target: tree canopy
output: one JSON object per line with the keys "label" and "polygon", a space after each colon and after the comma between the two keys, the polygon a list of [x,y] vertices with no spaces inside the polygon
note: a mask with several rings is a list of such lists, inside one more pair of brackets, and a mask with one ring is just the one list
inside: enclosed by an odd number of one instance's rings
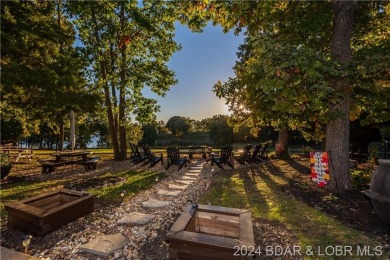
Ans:
{"label": "tree canopy", "polygon": [[[341,190],[351,189],[348,166],[349,119],[360,118],[364,121],[389,121],[389,74],[389,2],[359,2],[329,1],[325,2],[279,1],[229,1],[225,2],[195,2],[188,3],[191,15],[211,20],[222,25],[227,30],[234,29],[237,34],[243,30],[246,37],[245,42],[239,49],[238,60],[234,68],[236,77],[224,83],[219,82],[214,86],[217,96],[225,98],[233,114],[230,121],[234,126],[249,125],[255,132],[263,125],[272,125],[281,130],[298,129],[308,138],[326,141],[326,149],[332,150],[334,171],[331,179],[336,179],[333,174],[337,172]],[[334,181],[331,188],[336,189]]]}
{"label": "tree canopy", "polygon": [[188,118],[179,116],[174,116],[170,118],[166,124],[166,127],[170,130],[173,135],[177,136],[181,136],[186,135],[186,133],[190,130],[191,126],[190,120]]}

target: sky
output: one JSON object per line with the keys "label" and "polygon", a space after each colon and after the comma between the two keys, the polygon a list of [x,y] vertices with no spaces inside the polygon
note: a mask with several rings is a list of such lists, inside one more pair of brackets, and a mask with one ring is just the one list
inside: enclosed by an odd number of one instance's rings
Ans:
{"label": "sky", "polygon": [[171,87],[164,97],[161,97],[148,90],[144,90],[144,96],[156,99],[161,108],[157,115],[157,120],[162,120],[166,123],[172,116],[183,116],[198,120],[210,117],[219,114],[229,114],[227,107],[223,99],[218,99],[212,90],[215,83],[219,80],[223,82],[227,81],[229,77],[234,77],[233,67],[237,58],[236,54],[238,46],[245,40],[242,35],[236,36],[231,32],[224,34],[220,26],[215,27],[210,24],[204,29],[202,33],[193,33],[185,26],[177,24],[176,31],[175,41],[182,45],[182,49],[174,54],[168,64],[169,68],[175,72],[176,78],[179,83]]}

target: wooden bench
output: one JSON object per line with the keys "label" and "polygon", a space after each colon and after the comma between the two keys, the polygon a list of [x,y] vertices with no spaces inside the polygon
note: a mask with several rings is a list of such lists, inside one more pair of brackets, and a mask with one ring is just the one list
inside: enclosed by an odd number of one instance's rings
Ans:
{"label": "wooden bench", "polygon": [[40,162],[42,166],[42,173],[44,174],[48,174],[54,172],[55,168],[62,166],[73,164],[78,164],[83,165],[86,171],[95,170],[97,167],[97,163],[100,159],[100,157],[90,157],[92,158],[88,158],[88,160],[75,160],[77,161],[69,160],[63,160],[59,161],[51,160],[46,160],[40,161]]}
{"label": "wooden bench", "polygon": [[81,160],[73,161],[74,164],[78,164],[83,165],[86,171],[95,170],[96,170],[97,166],[97,163],[100,159],[100,157],[89,157],[88,160]]}
{"label": "wooden bench", "polygon": [[69,160],[67,161],[62,161],[56,162],[53,160],[42,160],[44,161],[40,161],[40,162],[42,166],[42,174],[47,174],[52,173],[55,169],[57,167],[72,164],[73,162]]}
{"label": "wooden bench", "polygon": [[205,159],[207,158],[207,154],[211,155],[212,149],[211,147],[201,146],[189,146],[188,148],[189,152],[188,152],[190,160],[191,159],[193,159],[193,155],[195,154],[199,154],[202,155],[202,158]]}

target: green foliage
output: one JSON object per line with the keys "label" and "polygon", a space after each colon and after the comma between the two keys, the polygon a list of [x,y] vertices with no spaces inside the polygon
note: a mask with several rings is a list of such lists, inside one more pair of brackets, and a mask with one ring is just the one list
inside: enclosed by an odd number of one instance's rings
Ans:
{"label": "green foliage", "polygon": [[10,163],[10,161],[9,154],[4,153],[0,153],[0,165],[4,166],[8,166]]}
{"label": "green foliage", "polygon": [[172,116],[168,121],[166,125],[166,128],[170,130],[173,135],[178,137],[183,136],[185,136],[188,132],[190,130],[191,126],[189,118],[187,118],[179,116]]}
{"label": "green foliage", "polygon": [[209,127],[210,137],[217,145],[231,144],[233,141],[234,136],[233,129],[232,127],[228,125],[228,116],[222,115],[216,115],[211,118]]}
{"label": "green foliage", "polygon": [[390,99],[389,76],[387,69],[390,65],[389,30],[389,3],[381,2],[376,5],[366,2],[359,2],[357,19],[353,33],[353,62],[344,67],[332,60],[329,47],[332,33],[332,4],[328,2],[227,2],[215,4],[219,12],[211,18],[225,26],[226,30],[234,28],[238,31],[246,28],[246,42],[239,47],[238,60],[234,69],[237,77],[216,84],[214,90],[218,97],[225,98],[229,108],[233,113],[230,123],[236,127],[247,124],[255,132],[263,126],[271,125],[278,129],[288,128],[300,130],[307,139],[321,140],[324,135],[324,127],[326,123],[337,118],[340,114],[329,109],[338,103],[343,92],[334,87],[334,82],[346,77],[350,78],[352,96],[351,119],[359,117],[367,123],[388,121],[390,115],[388,99]]}
{"label": "green foliage", "polygon": [[0,124],[1,126],[1,135],[0,135],[2,140],[13,140],[13,141],[21,139],[21,138],[23,135],[23,127],[22,123],[14,118],[8,120],[4,120],[2,118]]}
{"label": "green foliage", "polygon": [[148,146],[153,146],[156,144],[157,136],[157,128],[155,124],[149,124],[142,127],[143,135],[141,142],[143,144],[150,145]]}
{"label": "green foliage", "polygon": [[84,53],[88,56],[89,63],[86,68],[96,88],[100,90],[104,98],[111,140],[115,153],[115,159],[126,159],[126,145],[128,141],[126,128],[131,122],[131,117],[143,124],[151,123],[156,120],[155,114],[159,109],[156,100],[144,96],[142,91],[146,86],[159,95],[164,95],[169,88],[177,82],[174,77],[174,73],[166,65],[171,55],[180,48],[173,39],[174,33],[175,12],[173,3],[165,2],[145,1],[141,4],[137,1],[129,1],[109,2],[101,0],[92,2],[84,1],[67,1],[66,10],[71,16],[74,24],[77,29]]}
{"label": "green foliage", "polygon": [[23,128],[23,136],[33,133],[38,133],[38,125],[45,122],[52,127],[62,124],[70,110],[89,112],[93,112],[96,104],[99,100],[92,89],[87,89],[83,73],[84,62],[80,54],[73,45],[75,38],[75,33],[70,22],[62,12],[62,7],[59,3],[47,1],[7,1],[2,4],[1,11],[1,31],[2,57],[1,61],[2,71],[2,91],[1,102],[2,118],[6,121],[17,118]]}
{"label": "green foliage", "polygon": [[366,165],[362,165],[359,169],[352,169],[350,170],[352,178],[352,183],[353,187],[358,188],[367,188],[372,176],[374,170],[373,165],[374,164],[364,164]]}

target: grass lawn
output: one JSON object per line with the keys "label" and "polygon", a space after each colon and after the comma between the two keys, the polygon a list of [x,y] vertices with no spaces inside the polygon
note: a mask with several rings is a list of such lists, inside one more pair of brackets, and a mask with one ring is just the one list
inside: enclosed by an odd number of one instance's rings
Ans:
{"label": "grass lawn", "polygon": [[[285,191],[284,187],[299,173],[283,160],[275,160],[262,165],[250,168],[242,168],[231,170],[227,170],[216,174],[210,189],[199,199],[200,203],[227,207],[251,209],[253,220],[261,222],[272,222],[284,227],[291,234],[297,238],[298,246],[304,249],[311,247],[316,250],[319,247],[323,249],[330,245],[333,246],[370,246],[371,249],[380,244],[361,232],[346,226],[337,219],[326,214],[322,211],[306,204]],[[356,255],[352,258],[356,259]]]}
{"label": "grass lawn", "polygon": [[[38,161],[42,159],[46,159],[50,158],[54,151],[43,150],[34,151],[34,157],[32,161],[24,160],[15,164],[8,178],[27,178],[13,183],[8,183],[2,184],[0,191],[0,209],[1,217],[6,217],[6,212],[4,209],[4,204],[9,203],[66,187],[72,186],[78,190],[84,190],[95,195],[98,199],[116,202],[121,199],[120,194],[125,189],[125,200],[133,196],[140,190],[146,189],[156,182],[156,180],[160,180],[166,177],[165,173],[145,169],[116,171],[114,172],[109,170],[102,172],[86,172],[80,167],[75,169],[76,174],[70,173],[61,173],[65,169],[58,168],[54,174],[46,175],[40,174],[41,168]],[[98,154],[101,159],[99,163],[101,167],[106,163],[112,163],[113,155],[112,149],[91,149],[94,154]]]}

